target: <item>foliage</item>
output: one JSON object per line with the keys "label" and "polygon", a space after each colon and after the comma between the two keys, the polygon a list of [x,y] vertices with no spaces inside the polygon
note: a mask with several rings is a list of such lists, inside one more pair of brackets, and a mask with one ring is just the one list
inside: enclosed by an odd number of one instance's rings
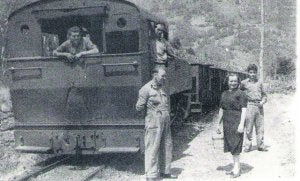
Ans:
{"label": "foliage", "polygon": [[294,70],[291,74],[287,75],[277,75],[275,79],[273,79],[269,78],[266,82],[267,82],[266,86],[265,84],[266,92],[270,94],[275,93],[282,93],[287,94],[292,93],[296,91],[295,78],[296,80],[294,73],[295,75],[295,71]]}
{"label": "foliage", "polygon": [[290,74],[294,71],[295,71],[295,65],[292,61],[291,59],[283,58],[279,58],[279,64],[277,68],[277,74],[285,75],[289,75]]}
{"label": "foliage", "polygon": [[[219,62],[226,62],[233,65],[238,63],[241,67],[245,67],[250,62],[247,59],[239,60],[238,57],[244,57],[247,55],[251,55],[253,62],[257,64],[260,50],[260,18],[261,0],[150,0],[128,0],[159,16],[166,17],[170,25],[170,35],[171,39],[176,38],[180,40],[180,47],[187,49],[192,49],[198,57],[203,57],[203,53]],[[278,71],[274,71],[279,64],[278,57],[287,57],[294,64],[296,59],[295,50],[296,43],[295,40],[295,7],[296,0],[264,0],[265,4],[264,8],[265,25],[264,58],[265,74],[273,77]],[[25,4],[37,0],[0,0],[0,25],[2,29],[8,14],[21,4]],[[233,41],[228,41],[228,37],[234,37]]]}
{"label": "foliage", "polygon": [[195,51],[191,48],[188,48],[186,51],[187,53],[192,55],[196,55]]}

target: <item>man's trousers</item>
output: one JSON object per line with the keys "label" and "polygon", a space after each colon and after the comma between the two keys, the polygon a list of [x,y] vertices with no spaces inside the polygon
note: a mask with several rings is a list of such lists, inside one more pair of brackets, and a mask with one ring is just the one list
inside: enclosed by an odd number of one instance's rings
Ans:
{"label": "man's trousers", "polygon": [[246,134],[245,145],[245,149],[251,149],[252,145],[253,129],[254,125],[255,126],[257,142],[257,147],[259,148],[263,148],[264,146],[264,112],[263,107],[262,107],[257,104],[248,104],[247,108],[246,119]]}
{"label": "man's trousers", "polygon": [[145,137],[145,170],[147,178],[155,178],[159,177],[159,173],[170,174],[171,163],[172,159],[172,141],[170,123],[171,125],[169,113],[168,111],[152,111],[147,114],[145,121],[146,130]]}

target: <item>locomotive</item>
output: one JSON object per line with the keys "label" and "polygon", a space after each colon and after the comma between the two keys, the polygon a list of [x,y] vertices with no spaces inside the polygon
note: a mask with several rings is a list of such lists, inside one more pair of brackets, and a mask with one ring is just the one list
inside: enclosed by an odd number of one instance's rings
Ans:
{"label": "locomotive", "polygon": [[[16,150],[29,153],[66,154],[88,154],[144,152],[144,120],[143,115],[136,112],[135,105],[138,95],[138,90],[151,79],[151,71],[154,66],[155,55],[152,51],[154,44],[154,29],[157,23],[169,27],[166,21],[147,12],[132,3],[122,0],[40,0],[23,6],[11,13],[8,19],[8,28],[6,37],[5,56],[2,62],[3,75],[5,82],[10,88],[12,102],[15,119],[15,136]],[[189,62],[177,57],[174,61],[170,61],[167,68],[168,90],[171,100],[171,109],[174,122],[179,122],[188,115],[186,98],[192,88],[192,79],[191,66]],[[53,50],[67,39],[67,29],[73,26],[78,26],[88,31],[89,37],[97,46],[100,53],[81,57],[81,61],[70,63],[61,58],[53,56]]]}

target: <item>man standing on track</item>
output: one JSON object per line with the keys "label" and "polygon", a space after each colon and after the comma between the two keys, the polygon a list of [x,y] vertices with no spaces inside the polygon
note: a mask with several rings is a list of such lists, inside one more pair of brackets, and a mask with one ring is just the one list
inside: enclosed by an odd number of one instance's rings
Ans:
{"label": "man standing on track", "polygon": [[258,67],[254,64],[250,64],[247,69],[249,78],[242,81],[241,86],[241,90],[245,90],[248,100],[247,110],[246,117],[246,132],[245,147],[244,152],[248,152],[251,151],[252,143],[252,139],[253,127],[255,126],[257,141],[257,146],[258,151],[268,151],[264,144],[264,114],[263,105],[267,102],[267,98],[266,94],[263,89],[263,84],[257,79],[257,75]]}
{"label": "man standing on track", "polygon": [[161,68],[155,68],[153,71],[153,79],[142,87],[139,92],[138,100],[135,108],[139,111],[146,110],[145,125],[145,167],[146,177],[147,181],[153,181],[157,180],[160,176],[164,178],[177,178],[170,173],[172,157],[172,143],[171,130],[170,126],[171,124],[169,112],[169,98],[164,88],[165,81],[166,77],[166,71]]}

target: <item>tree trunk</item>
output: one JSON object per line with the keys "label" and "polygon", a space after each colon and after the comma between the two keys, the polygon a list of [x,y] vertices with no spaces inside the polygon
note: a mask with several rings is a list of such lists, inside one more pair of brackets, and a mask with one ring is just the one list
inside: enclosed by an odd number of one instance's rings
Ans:
{"label": "tree trunk", "polygon": [[260,71],[260,78],[262,82],[264,79],[264,70],[263,66],[264,64],[263,60],[264,50],[264,0],[261,0],[261,24],[260,31],[261,35],[260,48],[259,63]]}

